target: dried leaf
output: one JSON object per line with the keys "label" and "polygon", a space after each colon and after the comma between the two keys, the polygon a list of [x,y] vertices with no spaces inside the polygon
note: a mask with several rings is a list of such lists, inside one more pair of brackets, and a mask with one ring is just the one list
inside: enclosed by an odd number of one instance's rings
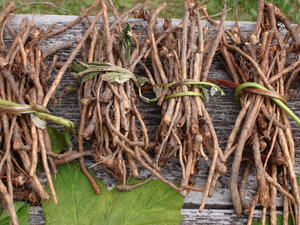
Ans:
{"label": "dried leaf", "polygon": [[141,87],[146,83],[150,83],[149,79],[146,77],[140,77],[138,78],[137,79],[136,85],[139,89]]}
{"label": "dried leaf", "polygon": [[105,81],[114,82],[119,83],[117,84],[122,84],[130,80],[131,79],[136,80],[136,78],[133,74],[123,73],[113,72],[109,72],[111,73],[106,73],[101,75],[103,80]]}
{"label": "dried leaf", "polygon": [[105,81],[112,82],[116,82],[120,84],[122,84],[125,82],[129,81],[130,79],[137,83],[137,79],[134,74],[130,71],[124,68],[120,67],[107,63],[94,63],[86,64],[80,63],[81,68],[84,67],[87,69],[81,71],[77,73],[76,78],[81,82],[85,82],[85,81],[93,79],[96,75],[100,74],[103,80]]}
{"label": "dried leaf", "polygon": [[154,94],[155,92],[156,98],[160,98],[161,94],[162,94],[163,88],[160,86],[154,86],[153,89]]}
{"label": "dried leaf", "polygon": [[45,129],[47,124],[46,121],[45,121],[41,119],[35,115],[34,114],[30,114],[31,118],[32,121],[35,126],[41,129]]}
{"label": "dried leaf", "polygon": [[8,64],[7,60],[2,57],[0,57],[0,67],[3,67],[7,65]]}
{"label": "dried leaf", "polygon": [[210,90],[210,95],[213,96],[218,92],[218,89],[214,87],[211,87]]}

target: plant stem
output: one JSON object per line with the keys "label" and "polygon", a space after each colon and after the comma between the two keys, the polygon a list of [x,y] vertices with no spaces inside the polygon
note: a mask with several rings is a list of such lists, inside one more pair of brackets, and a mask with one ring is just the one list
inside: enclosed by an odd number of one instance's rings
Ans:
{"label": "plant stem", "polygon": [[[51,121],[57,124],[63,125],[64,126],[68,129],[72,130],[75,128],[75,124],[71,121],[63,118],[61,117],[55,116],[48,113],[43,112],[39,111],[36,107],[28,105],[24,105],[13,102],[0,98],[0,106],[5,106],[9,109],[11,107],[20,107],[19,109],[13,108],[11,108],[12,112],[15,111],[15,114],[21,114],[30,113],[34,114],[41,119]],[[0,110],[1,112],[1,107]]]}
{"label": "plant stem", "polygon": [[[285,104],[284,104],[282,99],[280,98],[270,97],[273,101],[289,115],[300,127],[300,120],[298,116]],[[242,84],[236,89],[235,94],[235,98],[238,103],[239,101],[239,94],[241,90],[248,87],[252,87],[257,88],[263,90],[267,90],[268,92],[268,89],[261,85],[257,83],[253,82],[247,82]]]}

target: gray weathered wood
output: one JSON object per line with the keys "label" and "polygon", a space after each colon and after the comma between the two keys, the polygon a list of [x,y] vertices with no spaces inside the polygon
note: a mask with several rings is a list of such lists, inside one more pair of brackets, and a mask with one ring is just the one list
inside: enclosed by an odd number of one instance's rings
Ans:
{"label": "gray weathered wood", "polygon": [[[219,210],[211,209],[204,209],[201,214],[197,209],[181,209],[181,213],[184,217],[180,225],[235,225],[246,224],[247,220],[247,217],[243,215],[242,216],[238,216],[234,213],[233,209],[217,209]],[[42,208],[38,206],[34,207],[31,207],[30,212],[31,217],[30,218],[30,224],[39,225],[44,225],[44,216]],[[254,221],[259,221],[261,214],[261,210],[255,210],[254,217]]]}
{"label": "gray weathered wood", "polygon": [[[185,199],[185,204],[182,213],[184,216],[183,225],[192,224],[243,224],[247,221],[245,216],[236,216],[233,211],[228,187],[230,174],[230,168],[226,175],[220,178],[213,196],[207,200],[206,209],[200,214],[197,209],[201,201],[202,194],[191,191]],[[239,108],[234,101],[233,90],[225,87],[223,87],[226,94],[223,98],[218,96],[211,99],[207,106],[219,139],[221,145],[223,148],[234,124]],[[34,21],[36,25],[46,29],[49,25],[54,23],[56,29],[77,18],[73,16],[31,15],[17,15],[13,17],[11,22],[13,27],[17,27],[23,18],[27,18]],[[66,94],[62,96],[62,105],[52,105],[49,109],[57,115],[71,119],[78,124],[79,120],[79,110],[78,108],[76,94]],[[79,23],[67,31],[54,37],[50,38],[44,42],[43,48],[46,49],[50,47],[64,42],[81,38],[82,34],[83,23]],[[159,107],[148,106],[141,103],[139,107],[144,114],[149,131],[153,137],[161,117]],[[163,174],[171,180],[179,182],[181,173],[179,164],[175,162],[169,162],[163,170]],[[216,78],[230,79],[230,78],[219,61],[214,60],[209,76]],[[204,160],[199,163],[199,172],[195,177],[196,186],[200,186],[204,185],[207,177],[208,169],[207,164]],[[300,173],[300,155],[299,151],[300,129],[292,122],[293,131],[296,139],[296,158],[295,162],[296,168],[296,173]],[[30,211],[30,223],[35,225],[44,223],[41,207],[32,207]],[[94,168],[98,178],[103,179],[106,185],[112,188],[115,184],[112,178],[99,166]],[[289,105],[292,110],[300,117],[300,89],[294,91],[294,94]],[[249,176],[246,200],[250,201],[256,186],[255,176]],[[137,33],[141,34],[145,34],[145,22],[138,20],[129,20],[129,22],[135,24],[134,28]],[[63,87],[74,84],[74,79],[71,74],[66,73],[64,78],[60,85],[57,97]],[[239,22],[242,33],[246,33],[252,30],[254,25],[250,22]],[[59,51],[60,60],[65,59],[72,50]],[[144,170],[141,173],[141,177],[146,177],[150,173]],[[226,27],[228,28],[233,25],[233,22],[226,22]],[[260,210],[255,211],[256,218],[259,218]],[[93,162],[87,160],[87,165],[91,165]],[[173,20],[174,25],[180,20]],[[11,38],[7,35],[4,37],[8,40]],[[282,204],[279,196],[279,206]],[[203,25],[210,25],[203,21]],[[158,24],[161,25],[162,21]]]}

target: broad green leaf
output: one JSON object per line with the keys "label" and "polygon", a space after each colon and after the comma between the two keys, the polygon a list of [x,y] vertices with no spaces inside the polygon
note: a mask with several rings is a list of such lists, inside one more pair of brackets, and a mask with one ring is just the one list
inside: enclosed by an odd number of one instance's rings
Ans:
{"label": "broad green leaf", "polygon": [[[46,225],[64,225],[68,224],[77,225],[121,225],[139,225],[143,224],[156,225],[174,225],[179,224],[182,219],[180,212],[184,199],[174,190],[167,185],[157,180],[153,180],[139,187],[127,192],[120,192],[115,189],[109,192],[101,180],[96,180],[102,192],[98,195],[95,194],[89,182],[76,163],[62,165],[58,169],[57,177],[53,179],[59,203],[55,205],[52,200],[42,203],[46,219]],[[130,179],[129,184],[137,183],[138,181]]]}
{"label": "broad green leaf", "polygon": [[[117,192],[116,199],[107,219],[103,224],[118,225],[118,224],[131,225],[135,224],[138,225],[144,224],[153,225],[172,225],[179,224],[183,217],[180,213],[183,204],[184,198],[180,196],[178,192],[174,190],[167,185],[157,180],[152,180],[140,187],[136,188],[131,191],[127,192]],[[139,183],[132,179],[129,182],[129,184]]]}
{"label": "broad green leaf", "polygon": [[[18,219],[19,224],[22,225],[29,225],[29,220],[28,222],[29,216],[28,217],[29,209],[29,205],[24,202],[20,201],[16,201],[15,200],[14,205]],[[0,217],[0,224],[3,225],[8,225],[10,224],[10,220],[9,213],[7,210],[3,212],[2,213]]]}
{"label": "broad green leaf", "polygon": [[55,128],[48,125],[47,130],[51,140],[52,147],[52,151],[56,152],[54,153],[59,153],[65,148],[72,148],[72,144],[71,137],[70,133],[67,131],[62,132]]}
{"label": "broad green leaf", "polygon": [[[107,190],[104,184],[100,180],[96,181],[101,189],[101,194],[97,196],[95,193],[88,180],[82,172],[77,164],[73,163],[65,164],[59,167],[57,175],[53,180],[58,199],[58,203],[56,206],[51,198],[49,201],[42,201],[42,205],[45,215],[45,225],[84,225],[105,224],[99,221],[103,221],[109,208],[112,203],[113,197]],[[49,187],[47,184],[47,190],[50,191]]]}

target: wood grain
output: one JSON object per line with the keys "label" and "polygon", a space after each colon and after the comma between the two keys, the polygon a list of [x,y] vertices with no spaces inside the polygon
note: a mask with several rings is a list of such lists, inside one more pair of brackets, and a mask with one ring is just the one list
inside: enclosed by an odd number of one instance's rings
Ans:
{"label": "wood grain", "polygon": [[[247,220],[245,216],[236,216],[233,211],[228,187],[230,175],[230,168],[226,175],[220,178],[213,196],[207,200],[205,210],[200,214],[197,209],[201,200],[201,194],[191,191],[185,199],[185,203],[182,212],[184,218],[181,225],[196,224],[245,224]],[[225,87],[222,87],[227,95],[214,97],[206,105],[212,119],[219,141],[223,148],[234,124],[239,108],[234,100],[233,90]],[[14,15],[11,21],[12,27],[17,28],[23,18],[27,18],[34,21],[36,25],[46,29],[50,25],[54,23],[56,29],[77,18],[73,16],[36,15]],[[79,112],[76,93],[71,94],[62,94],[61,104],[51,105],[49,110],[59,116],[63,116],[79,124]],[[43,48],[47,49],[55,45],[81,38],[84,25],[83,22],[60,34],[50,38],[44,42]],[[160,112],[160,108],[152,105],[151,106],[140,103],[139,108],[143,113],[151,137],[153,137],[161,118]],[[172,181],[180,182],[180,166],[178,162],[174,161],[168,163],[163,170],[163,174]],[[214,59],[212,67],[209,73],[210,78],[230,79],[230,76],[225,72],[223,67],[219,61]],[[296,139],[296,149],[295,170],[298,175],[300,172],[300,155],[299,151],[300,129],[292,120],[293,133]],[[31,207],[30,212],[30,224],[35,225],[44,224],[44,218],[41,207]],[[208,169],[205,162],[201,162],[199,168],[199,172],[195,177],[196,186],[202,186],[206,180]],[[300,91],[298,87],[289,102],[290,108],[300,117]],[[112,178],[99,166],[94,168],[98,178],[102,179],[109,188],[112,188],[115,184]],[[66,73],[58,89],[56,96],[57,100],[61,95],[61,90],[65,87],[74,84],[75,80],[72,74]],[[145,35],[146,27],[144,21],[130,19],[128,23],[135,24],[133,28],[135,32],[141,35]],[[246,200],[250,201],[256,186],[256,180],[253,175],[249,177],[246,193]],[[254,24],[250,22],[239,22],[240,28],[243,34],[250,32],[253,28]],[[72,50],[58,51],[59,61],[65,60]],[[261,213],[260,210],[255,210],[255,218],[259,219]],[[150,173],[144,170],[141,173],[141,177],[146,177]],[[226,22],[226,28],[230,28],[234,22]],[[281,196],[279,196],[278,210],[282,204]],[[8,43],[10,40],[10,36],[6,33],[5,38]],[[86,160],[88,165],[92,165],[94,162]],[[178,24],[180,20],[173,20],[174,24]],[[160,20],[158,26],[162,26],[162,20]],[[146,76],[139,72],[138,76]],[[204,26],[209,24],[203,22]]]}

